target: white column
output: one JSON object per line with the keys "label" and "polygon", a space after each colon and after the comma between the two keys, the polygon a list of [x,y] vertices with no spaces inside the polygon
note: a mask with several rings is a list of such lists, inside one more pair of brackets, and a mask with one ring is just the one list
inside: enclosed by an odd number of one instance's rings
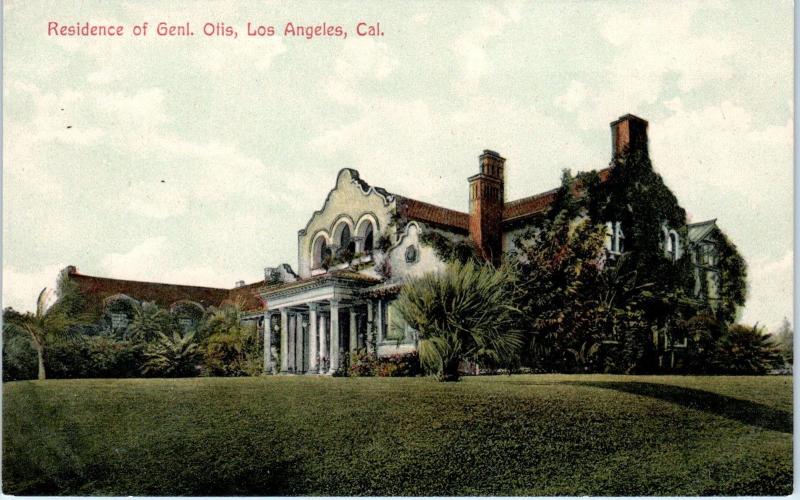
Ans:
{"label": "white column", "polygon": [[308,368],[308,373],[318,373],[319,367],[318,362],[319,358],[318,354],[317,341],[318,328],[317,324],[318,314],[318,306],[315,302],[309,305],[309,313],[308,332],[309,342],[308,357],[309,361]]}
{"label": "white column", "polygon": [[288,311],[284,308],[280,309],[281,325],[280,353],[281,373],[288,373],[288,367],[289,354],[288,343]]}
{"label": "white column", "polygon": [[303,356],[303,329],[302,322],[303,318],[301,313],[297,312],[295,316],[295,320],[296,324],[295,329],[295,373],[301,373],[304,371]]}
{"label": "white column", "polygon": [[271,312],[265,312],[263,320],[263,373],[267,374],[271,373],[272,366],[271,351]]}
{"label": "white column", "polygon": [[368,353],[374,342],[375,326],[374,322],[373,305],[373,301],[368,299],[367,304],[367,321],[366,344],[367,349]]}
{"label": "white column", "polygon": [[290,373],[295,373],[295,347],[296,325],[296,321],[294,313],[289,313],[288,318],[288,339],[287,346],[288,352],[287,357],[288,359],[287,366]]}
{"label": "white column", "polygon": [[322,374],[326,366],[323,360],[327,355],[327,350],[326,343],[327,345],[326,334],[326,317],[320,314],[319,319],[319,369]]}
{"label": "white column", "polygon": [[385,337],[386,332],[384,332],[384,323],[383,319],[385,314],[385,307],[383,299],[379,299],[378,302],[377,326],[377,342],[379,343],[383,341]]}
{"label": "white column", "polygon": [[355,306],[351,306],[349,313],[349,338],[350,336],[349,348],[351,356],[355,354],[358,348],[358,341],[357,316]]}
{"label": "white column", "polygon": [[331,299],[330,304],[330,343],[329,356],[330,362],[329,373],[334,374],[339,368],[339,321],[338,317],[339,311],[339,305],[337,301]]}

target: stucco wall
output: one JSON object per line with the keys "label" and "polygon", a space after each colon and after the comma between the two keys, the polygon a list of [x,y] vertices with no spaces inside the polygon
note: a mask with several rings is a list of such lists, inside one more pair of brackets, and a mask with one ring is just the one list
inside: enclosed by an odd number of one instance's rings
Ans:
{"label": "stucco wall", "polygon": [[329,246],[334,244],[335,231],[341,222],[350,225],[351,235],[356,236],[360,222],[365,219],[372,219],[374,226],[374,239],[376,243],[387,227],[395,204],[382,194],[358,181],[358,174],[355,170],[343,169],[338,174],[335,187],[329,194],[320,210],[314,213],[304,230],[300,231],[298,238],[298,265],[301,278],[310,277],[312,269],[312,245],[317,237],[325,237]]}

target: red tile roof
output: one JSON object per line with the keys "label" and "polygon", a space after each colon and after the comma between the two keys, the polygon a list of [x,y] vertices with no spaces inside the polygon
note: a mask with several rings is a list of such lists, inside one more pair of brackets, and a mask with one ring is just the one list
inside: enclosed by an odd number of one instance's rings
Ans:
{"label": "red tile roof", "polygon": [[405,218],[456,229],[463,231],[468,231],[469,225],[469,214],[449,209],[435,205],[405,197],[397,196],[397,203],[399,215]]}
{"label": "red tile roof", "polygon": [[[457,211],[398,195],[396,195],[399,214],[405,218],[421,221],[463,231],[469,231],[469,214]],[[543,213],[550,207],[555,199],[558,188],[545,192],[505,203],[503,211],[503,222],[508,222]],[[598,171],[600,182],[606,182],[610,176],[610,168]]]}
{"label": "red tile roof", "polygon": [[226,301],[241,301],[245,310],[261,309],[261,300],[255,292],[264,285],[263,281],[232,289],[228,289],[126,280],[85,275],[70,271],[69,276],[72,281],[78,285],[79,290],[89,297],[89,301],[94,301],[96,305],[100,305],[109,297],[120,294],[125,295],[139,301],[153,302],[164,308],[168,308],[177,302],[186,300],[199,303],[205,308],[212,306],[218,306]]}

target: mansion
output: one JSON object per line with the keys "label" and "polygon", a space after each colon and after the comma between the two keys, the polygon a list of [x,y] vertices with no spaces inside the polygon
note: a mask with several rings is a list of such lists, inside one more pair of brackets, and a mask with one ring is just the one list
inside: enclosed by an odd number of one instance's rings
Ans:
{"label": "mansion", "polygon": [[[514,248],[515,238],[535,224],[535,219],[545,213],[557,197],[557,189],[507,202],[505,195],[505,160],[499,153],[485,149],[479,158],[477,171],[464,186],[469,203],[467,212],[453,210],[404,196],[367,183],[355,169],[340,169],[333,186],[321,206],[298,232],[296,269],[287,264],[265,268],[264,280],[250,284],[238,283],[233,290],[129,281],[81,275],[72,265],[66,274],[105,308],[119,301],[152,301],[179,314],[180,322],[190,328],[209,307],[236,300],[247,308],[246,321],[256,322],[268,349],[264,349],[264,373],[331,374],[347,371],[349,355],[365,349],[382,356],[415,352],[417,345],[416,335],[398,313],[392,303],[408,278],[445,269],[446,263],[439,258],[432,247],[422,243],[421,235],[433,231],[453,241],[469,240],[484,259],[496,263]],[[710,301],[718,299],[719,275],[714,256],[715,241],[711,235],[716,227],[714,220],[676,228],[662,227],[665,258],[675,259],[690,251],[695,278],[695,293]],[[611,123],[613,156],[629,148],[647,146],[647,121],[632,115],[626,115]],[[617,223],[608,223],[607,252],[624,252],[624,229]],[[658,347],[664,351],[680,349],[683,345],[667,340]],[[118,327],[130,319],[118,311],[110,316]],[[610,167],[599,171],[600,183],[610,178]]]}

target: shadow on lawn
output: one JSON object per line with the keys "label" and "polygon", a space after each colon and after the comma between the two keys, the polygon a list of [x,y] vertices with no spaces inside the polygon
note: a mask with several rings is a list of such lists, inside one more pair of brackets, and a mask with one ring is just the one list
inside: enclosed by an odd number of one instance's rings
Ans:
{"label": "shadow on lawn", "polygon": [[603,388],[637,395],[650,397],[676,404],[692,409],[711,413],[749,425],[760,427],[764,429],[791,434],[793,429],[793,420],[792,413],[762,404],[701,390],[671,385],[641,382],[587,381],[565,381],[560,384]]}

